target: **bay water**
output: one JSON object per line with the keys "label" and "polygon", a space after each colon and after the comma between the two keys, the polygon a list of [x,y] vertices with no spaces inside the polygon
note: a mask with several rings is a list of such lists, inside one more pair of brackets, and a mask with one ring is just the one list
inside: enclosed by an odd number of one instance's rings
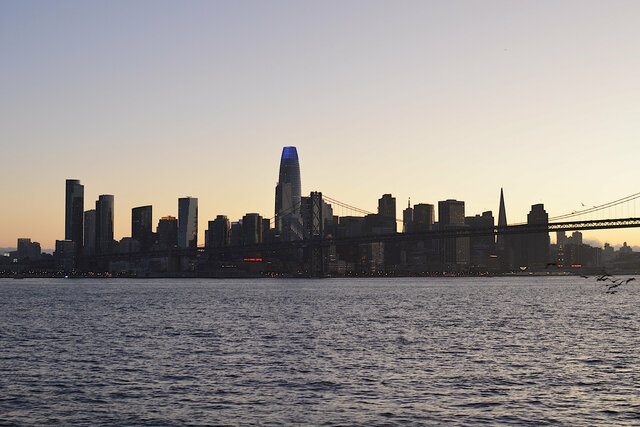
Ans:
{"label": "bay water", "polygon": [[294,279],[0,279],[0,424],[35,425],[157,425],[272,424],[336,425],[453,424],[562,424],[567,425],[640,424],[640,286],[634,281],[619,287],[617,294],[605,294],[605,286],[593,278],[550,276],[546,277]]}

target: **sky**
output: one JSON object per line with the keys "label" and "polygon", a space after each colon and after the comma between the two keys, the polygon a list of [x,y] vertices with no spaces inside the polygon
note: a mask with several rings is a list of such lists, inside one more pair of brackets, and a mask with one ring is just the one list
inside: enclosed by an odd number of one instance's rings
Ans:
{"label": "sky", "polygon": [[[207,221],[222,213],[235,221],[250,211],[272,218],[281,147],[298,147],[303,195],[314,191],[373,212],[382,193],[392,193],[397,199],[399,217],[410,196],[412,203],[434,203],[446,199],[465,200],[467,216],[490,210],[497,216],[500,188],[504,188],[508,222],[523,222],[532,204],[543,203],[551,217],[639,193],[640,115],[640,1],[411,1],[407,0],[247,1],[0,1],[0,247],[15,246],[16,238],[29,237],[50,249],[64,235],[65,179],[80,179],[85,187],[85,209],[91,209],[99,194],[115,195],[115,238],[130,236],[131,207],[152,204],[154,223],[164,215],[177,215],[177,198],[187,196],[199,198],[199,241],[202,245]],[[586,240],[640,245],[640,229],[584,232]],[[610,216],[640,216],[640,201],[637,214],[633,203]]]}

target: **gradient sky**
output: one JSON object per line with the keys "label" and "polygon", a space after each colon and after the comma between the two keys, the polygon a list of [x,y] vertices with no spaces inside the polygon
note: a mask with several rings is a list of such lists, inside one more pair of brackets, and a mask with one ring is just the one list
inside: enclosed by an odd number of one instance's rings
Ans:
{"label": "gradient sky", "polygon": [[[640,192],[638,173],[640,130],[640,2],[636,1],[291,1],[0,1],[0,178],[0,246],[15,246],[17,237],[30,237],[49,249],[64,236],[64,179],[79,178],[85,186],[85,210],[93,207],[98,194],[115,194],[116,239],[130,235],[131,207],[153,204],[154,222],[162,215],[177,215],[177,197],[199,197],[199,239],[202,244],[207,221],[222,213],[236,220],[248,211],[272,217],[280,153],[284,145],[298,146],[303,194],[317,190],[340,200],[375,212],[380,194],[391,193],[398,199],[398,217],[410,196],[412,202],[436,203],[449,197],[465,201],[467,215],[498,209],[500,187],[504,187],[509,222],[524,221],[532,203],[544,203],[551,217]],[[640,245],[640,229],[585,233],[585,238]],[[614,216],[640,216],[640,201],[636,215],[634,206]]]}

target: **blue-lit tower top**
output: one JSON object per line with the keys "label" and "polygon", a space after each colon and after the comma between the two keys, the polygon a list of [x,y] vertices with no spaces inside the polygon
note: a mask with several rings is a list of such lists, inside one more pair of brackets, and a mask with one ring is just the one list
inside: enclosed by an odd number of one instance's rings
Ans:
{"label": "blue-lit tower top", "polygon": [[279,173],[279,187],[290,183],[290,191],[283,192],[282,197],[290,200],[284,200],[276,201],[276,214],[299,213],[301,196],[301,185],[299,161],[296,147],[289,146],[283,148],[281,158]]}

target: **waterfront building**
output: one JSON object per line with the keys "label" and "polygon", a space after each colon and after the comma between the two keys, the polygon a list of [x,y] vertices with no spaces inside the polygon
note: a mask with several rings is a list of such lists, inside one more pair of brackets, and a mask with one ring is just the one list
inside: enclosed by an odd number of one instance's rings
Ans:
{"label": "waterfront building", "polygon": [[36,242],[31,242],[31,238],[17,238],[17,247],[16,256],[19,261],[29,260],[34,261],[41,257],[41,248],[40,243]]}
{"label": "waterfront building", "polygon": [[[527,265],[531,268],[544,268],[549,260],[549,252],[550,240],[548,232],[542,232],[540,233],[536,233],[528,234],[526,239],[524,239],[527,243],[526,254],[527,252]],[[544,204],[536,204],[532,206],[527,218],[527,225],[548,225],[548,215],[544,208]]]}
{"label": "waterfront building", "polygon": [[393,220],[393,222],[389,221],[386,221],[387,224],[392,225],[393,232],[397,232],[396,211],[396,199],[390,194],[384,194],[378,201],[378,215],[384,218]]}
{"label": "waterfront building", "polygon": [[198,217],[198,198],[186,197],[178,199],[178,246],[181,248],[197,248]]}
{"label": "waterfront building", "polygon": [[215,220],[208,222],[208,228],[205,235],[205,247],[212,248],[216,248],[229,246],[230,242],[230,222],[226,215],[218,215]]}
{"label": "waterfront building", "polygon": [[56,267],[61,270],[66,271],[71,271],[75,266],[76,244],[73,240],[56,240],[55,244],[55,248],[54,257],[56,263]]}
{"label": "waterfront building", "polygon": [[151,204],[146,206],[137,207],[132,209],[132,226],[131,237],[138,242],[141,251],[146,251],[150,249],[153,243],[152,218],[152,208]]}
{"label": "waterfront building", "polygon": [[262,243],[263,231],[262,216],[256,213],[248,213],[243,216],[242,223],[242,241],[244,245],[254,245]]}
{"label": "waterfront building", "polygon": [[112,252],[114,235],[114,195],[100,195],[98,200],[96,202],[96,217],[95,250],[96,254],[107,254]]}
{"label": "waterfront building", "polygon": [[170,216],[165,216],[160,219],[156,231],[157,241],[160,248],[163,249],[170,249],[178,246],[178,222],[177,218]]}
{"label": "waterfront building", "polygon": [[[482,236],[472,236],[469,238],[470,256],[470,263],[471,267],[486,269],[489,268],[494,269],[498,266],[493,265],[492,258],[495,255],[496,247],[494,234]],[[472,229],[490,229],[494,227],[494,218],[491,211],[486,211],[479,215],[465,217],[465,224]]]}
{"label": "waterfront building", "polygon": [[231,246],[239,246],[243,245],[243,230],[242,232],[243,225],[241,220],[239,221],[231,223],[230,234],[230,242]]}
{"label": "waterfront building", "polygon": [[96,209],[92,209],[84,212],[84,236],[83,253],[88,256],[95,255],[95,249],[96,227]]}
{"label": "waterfront building", "polygon": [[[441,249],[441,257],[443,268],[447,271],[453,271],[458,272],[467,270],[469,259],[469,237],[462,237],[460,238],[450,238],[442,239]],[[447,230],[458,229],[466,227],[465,222],[465,206],[464,201],[460,201],[449,199],[447,200],[438,202],[438,222],[440,230]]]}
{"label": "waterfront building", "polygon": [[428,231],[432,230],[435,219],[435,210],[433,204],[420,203],[413,206],[413,231],[420,232]]}
{"label": "waterfront building", "polygon": [[65,219],[65,240],[70,240],[74,242],[76,246],[76,253],[82,249],[83,241],[83,224],[84,202],[84,186],[80,184],[80,181],[75,179],[66,179],[66,186]]}
{"label": "waterfront building", "polygon": [[414,217],[414,210],[411,208],[410,199],[409,199],[407,208],[403,210],[403,233],[407,233],[413,231],[412,229],[412,225]]}
{"label": "waterfront building", "polygon": [[[516,267],[515,253],[515,249],[518,245],[521,236],[507,236],[503,234],[498,234],[496,240],[496,250],[499,260],[501,271],[509,271]],[[500,194],[498,224],[498,228],[502,229],[507,227],[507,221],[503,190],[501,187]]]}

